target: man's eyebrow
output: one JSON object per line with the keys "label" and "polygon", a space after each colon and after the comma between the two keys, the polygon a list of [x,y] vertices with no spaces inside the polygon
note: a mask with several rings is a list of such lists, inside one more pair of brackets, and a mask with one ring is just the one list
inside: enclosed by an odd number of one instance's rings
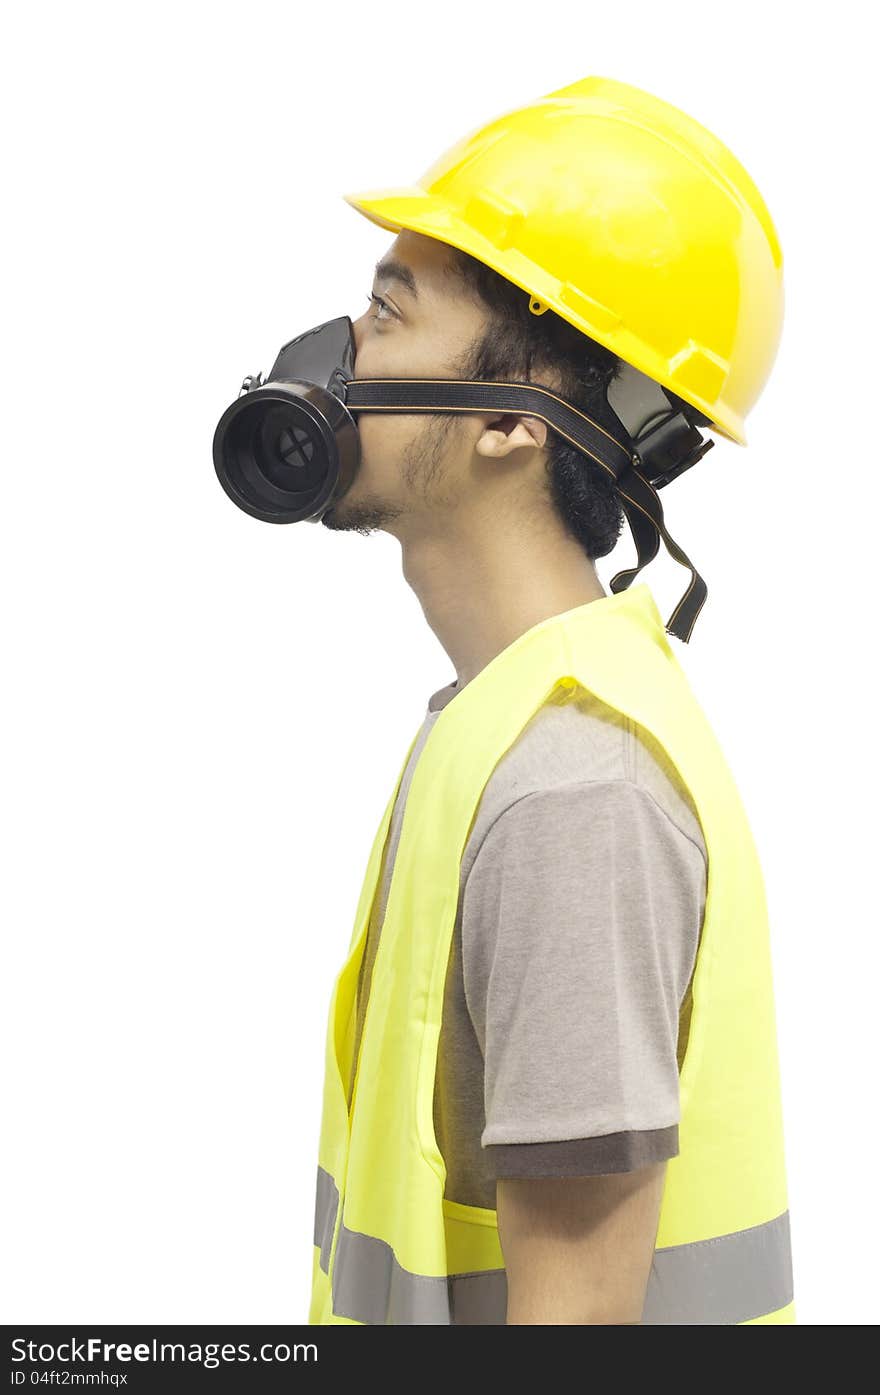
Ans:
{"label": "man's eyebrow", "polygon": [[388,257],[379,261],[375,267],[375,276],[381,281],[395,280],[411,293],[414,299],[418,300],[419,294],[416,279],[411,269],[401,262],[392,257]]}

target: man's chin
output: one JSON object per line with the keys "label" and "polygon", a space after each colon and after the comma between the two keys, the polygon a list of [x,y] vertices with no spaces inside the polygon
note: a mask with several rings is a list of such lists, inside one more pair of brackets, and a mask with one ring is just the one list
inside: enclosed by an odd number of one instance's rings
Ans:
{"label": "man's chin", "polygon": [[320,520],[324,527],[332,531],[353,531],[365,535],[387,528],[400,514],[401,510],[395,506],[367,501],[361,503],[349,502],[344,497],[325,511]]}

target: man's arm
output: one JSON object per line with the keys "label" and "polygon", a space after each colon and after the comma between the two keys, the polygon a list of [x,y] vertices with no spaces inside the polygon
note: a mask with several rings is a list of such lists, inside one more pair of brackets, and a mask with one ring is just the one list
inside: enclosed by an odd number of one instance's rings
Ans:
{"label": "man's arm", "polygon": [[507,1324],[640,1324],[657,1232],[666,1168],[665,1161],[630,1172],[582,1177],[546,1177],[497,1181],[497,1212],[499,1235],[506,1267],[508,1291]]}
{"label": "man's arm", "polygon": [[705,854],[670,818],[647,790],[626,780],[572,782],[523,795],[504,810],[484,836],[465,887],[462,922],[463,975],[467,1006],[484,1061],[485,1127],[480,1138],[488,1169],[495,1178],[499,1236],[508,1272],[508,1322],[640,1323],[649,1278],[668,1159],[678,1155],[680,1011],[696,956],[706,885]]}

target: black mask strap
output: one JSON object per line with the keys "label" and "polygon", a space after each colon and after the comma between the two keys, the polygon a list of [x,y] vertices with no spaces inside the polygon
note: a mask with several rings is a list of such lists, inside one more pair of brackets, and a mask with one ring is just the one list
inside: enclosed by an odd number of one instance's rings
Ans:
{"label": "black mask strap", "polygon": [[606,470],[613,478],[637,548],[637,566],[618,572],[609,582],[613,593],[627,588],[646,564],[657,555],[661,535],[671,556],[691,571],[691,582],[666,624],[667,631],[686,643],[708,594],[706,583],[666,529],[659,495],[639,466],[643,463],[628,436],[626,443],[589,416],[548,389],[525,383],[440,379],[351,379],[345,384],[345,404],[353,414],[362,410],[390,412],[483,412],[493,410],[537,417]]}

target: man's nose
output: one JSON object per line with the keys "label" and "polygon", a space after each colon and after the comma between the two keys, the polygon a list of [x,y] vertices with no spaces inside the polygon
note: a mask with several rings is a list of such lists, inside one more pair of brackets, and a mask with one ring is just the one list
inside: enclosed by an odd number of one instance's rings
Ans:
{"label": "man's nose", "polygon": [[363,340],[364,332],[364,321],[366,318],[366,312],[352,322],[352,336],[354,341],[355,351],[355,361],[357,361],[357,356],[360,352]]}

